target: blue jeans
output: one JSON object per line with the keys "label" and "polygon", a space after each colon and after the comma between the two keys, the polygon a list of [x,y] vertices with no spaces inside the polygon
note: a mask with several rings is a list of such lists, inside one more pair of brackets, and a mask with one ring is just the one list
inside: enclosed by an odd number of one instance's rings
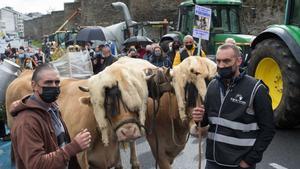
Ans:
{"label": "blue jeans", "polygon": [[[216,164],[215,162],[208,161],[207,160],[205,169],[244,169],[240,167],[227,167]],[[256,165],[252,165],[254,166],[250,166],[249,168],[246,169],[255,169],[256,167]]]}

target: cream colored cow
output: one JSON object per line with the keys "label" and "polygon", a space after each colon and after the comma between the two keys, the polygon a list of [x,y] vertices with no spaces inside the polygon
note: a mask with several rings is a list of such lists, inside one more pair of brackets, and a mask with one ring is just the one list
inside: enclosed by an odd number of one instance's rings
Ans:
{"label": "cream colored cow", "polygon": [[171,73],[172,79],[172,84],[175,90],[177,100],[179,109],[179,112],[181,120],[183,120],[186,118],[185,107],[186,107],[185,92],[184,90],[187,83],[193,83],[196,87],[198,90],[198,92],[202,99],[203,100],[205,96],[206,92],[206,87],[205,78],[211,79],[216,75],[217,71],[217,67],[215,63],[209,59],[202,57],[192,56],[183,60],[180,64],[175,67]]}

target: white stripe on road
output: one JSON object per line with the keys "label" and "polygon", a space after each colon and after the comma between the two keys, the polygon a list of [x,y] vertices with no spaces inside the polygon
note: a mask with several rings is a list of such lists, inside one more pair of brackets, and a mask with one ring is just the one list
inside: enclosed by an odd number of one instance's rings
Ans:
{"label": "white stripe on road", "polygon": [[276,169],[289,169],[285,167],[275,163],[270,163],[269,165]]}

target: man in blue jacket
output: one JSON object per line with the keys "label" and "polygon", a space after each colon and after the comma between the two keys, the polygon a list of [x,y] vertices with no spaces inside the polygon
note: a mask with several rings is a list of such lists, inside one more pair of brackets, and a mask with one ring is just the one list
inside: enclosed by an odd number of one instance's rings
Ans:
{"label": "man in blue jacket", "polygon": [[267,86],[262,82],[251,77],[240,71],[239,67],[242,62],[239,49],[235,46],[230,44],[224,44],[218,48],[216,59],[218,70],[218,74],[215,79],[211,81],[208,87],[204,105],[199,107],[194,108],[192,115],[195,122],[201,122],[201,126],[205,126],[209,125],[207,140],[206,157],[207,160],[206,169],[232,169],[247,168],[254,169],[257,163],[262,160],[263,153],[270,143],[275,133],[272,105]]}

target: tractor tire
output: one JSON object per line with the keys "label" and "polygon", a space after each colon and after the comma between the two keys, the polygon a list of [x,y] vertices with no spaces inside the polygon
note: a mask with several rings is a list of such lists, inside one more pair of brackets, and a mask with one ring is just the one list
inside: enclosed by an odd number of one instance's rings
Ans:
{"label": "tractor tire", "polygon": [[252,52],[250,61],[248,67],[248,73],[258,79],[262,79],[269,89],[270,95],[272,99],[272,105],[274,112],[275,123],[278,128],[292,128],[300,124],[300,65],[292,54],[287,46],[283,41],[276,39],[266,39],[257,44],[255,48]]}

